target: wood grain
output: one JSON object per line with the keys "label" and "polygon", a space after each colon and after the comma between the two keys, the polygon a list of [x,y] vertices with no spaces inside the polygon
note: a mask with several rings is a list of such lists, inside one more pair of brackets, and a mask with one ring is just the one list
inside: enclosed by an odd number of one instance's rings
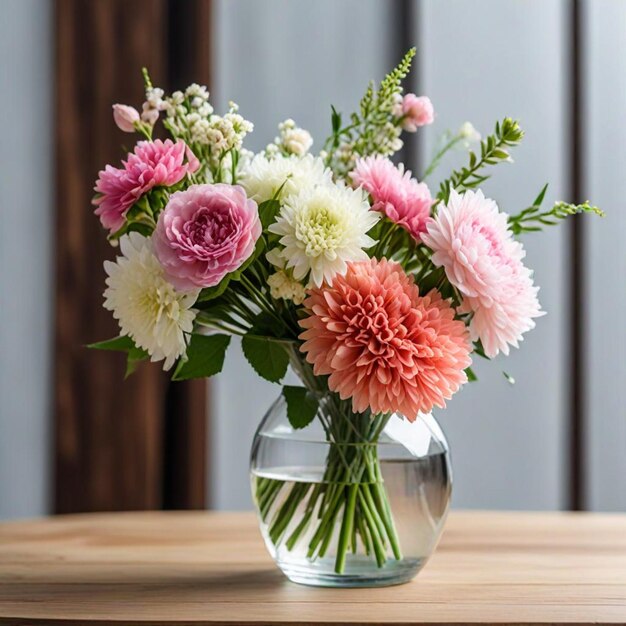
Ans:
{"label": "wood grain", "polygon": [[[166,87],[176,72],[168,54],[174,30],[169,21],[171,0],[56,0],[55,7],[56,67],[55,93],[56,103],[56,290],[54,411],[55,415],[55,512],[67,513],[85,511],[153,509],[165,507],[204,508],[206,500],[206,385],[203,380],[171,384],[158,365],[144,365],[124,382],[124,355],[87,350],[84,345],[118,335],[119,330],[110,313],[102,308],[105,275],[101,263],[116,256],[90,206],[96,174],[107,163],[118,163],[126,155],[121,146],[131,146],[135,138],[118,131],[113,124],[111,106],[116,102],[140,105],[144,98],[141,67],[149,67],[155,84]],[[177,23],[177,31],[191,25],[189,31],[197,34],[201,28],[208,43],[208,0],[191,0],[186,4],[206,21]],[[198,63],[199,81],[207,77],[208,56]],[[193,72],[192,53],[184,59]],[[203,47],[197,54],[209,54]]]}
{"label": "wood grain", "polygon": [[426,568],[409,584],[389,588],[341,590],[302,587],[286,581],[266,553],[252,513],[171,512],[70,516],[0,525],[0,623],[7,624],[193,625],[238,624],[268,625],[273,624],[413,624],[468,623],[549,624],[626,623],[626,515],[554,513],[452,513],[440,547]]}

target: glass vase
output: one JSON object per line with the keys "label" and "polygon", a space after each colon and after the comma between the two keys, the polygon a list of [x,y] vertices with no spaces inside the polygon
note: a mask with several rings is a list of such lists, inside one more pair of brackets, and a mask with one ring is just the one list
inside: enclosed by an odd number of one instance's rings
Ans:
{"label": "glass vase", "polygon": [[252,494],[266,546],[277,565],[290,580],[302,584],[337,587],[382,586],[408,582],[422,568],[436,547],[445,522],[451,496],[451,469],[447,442],[438,424],[431,415],[421,415],[412,424],[398,415],[382,416],[353,412],[350,404],[327,390],[322,379],[312,379],[310,371],[305,378],[309,392],[317,394],[318,407],[316,417],[305,428],[295,429],[289,421],[287,404],[282,394],[274,403],[263,419],[254,438],[251,455],[251,480]]}

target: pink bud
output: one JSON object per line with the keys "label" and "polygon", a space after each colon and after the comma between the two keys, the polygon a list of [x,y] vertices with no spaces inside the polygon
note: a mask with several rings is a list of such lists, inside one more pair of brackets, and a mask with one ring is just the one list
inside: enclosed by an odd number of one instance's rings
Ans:
{"label": "pink bud", "polygon": [[401,105],[401,113],[403,117],[402,124],[402,128],[409,132],[415,132],[418,127],[430,124],[434,121],[434,108],[429,98],[425,96],[419,97],[412,93],[408,93],[403,97]]}
{"label": "pink bud", "polygon": [[114,120],[119,129],[125,132],[134,132],[135,130],[134,124],[141,120],[138,111],[134,108],[130,106],[121,104],[113,104],[113,114]]}

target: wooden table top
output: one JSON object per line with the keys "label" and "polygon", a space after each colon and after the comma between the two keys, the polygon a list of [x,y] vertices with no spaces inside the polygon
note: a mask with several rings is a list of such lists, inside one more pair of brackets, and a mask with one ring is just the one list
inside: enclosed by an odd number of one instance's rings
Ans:
{"label": "wooden table top", "polygon": [[626,623],[626,515],[548,513],[452,512],[437,553],[413,582],[401,586],[373,589],[327,589],[300,586],[287,581],[268,558],[252,513],[171,512],[80,515],[0,524],[0,623],[14,626],[32,624],[162,625],[284,624],[563,623]]}

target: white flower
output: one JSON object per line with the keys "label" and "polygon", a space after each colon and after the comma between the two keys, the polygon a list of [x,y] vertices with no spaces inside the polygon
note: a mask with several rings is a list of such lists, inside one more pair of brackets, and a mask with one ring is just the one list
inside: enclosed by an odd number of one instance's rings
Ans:
{"label": "white flower", "polygon": [[115,262],[105,261],[104,267],[107,274],[104,307],[113,312],[113,316],[118,320],[123,335],[131,337],[136,345],[149,353],[152,361],[165,360],[163,370],[171,368],[177,358],[186,353],[185,333],[191,333],[196,312],[192,308],[200,290],[182,293],[176,290],[164,277],[162,268],[152,251],[152,241],[134,232],[120,238],[121,255]]}
{"label": "white flower", "polygon": [[297,126],[293,119],[287,119],[278,125],[280,136],[275,138],[275,146],[281,149],[287,155],[304,156],[311,147],[313,143],[313,139],[311,135],[308,131]]}
{"label": "white flower", "polygon": [[164,93],[163,89],[151,87],[146,90],[146,102],[149,106],[151,108],[162,110],[165,108],[165,103],[163,99]]}
{"label": "white flower", "polygon": [[366,234],[378,222],[379,214],[370,210],[365,192],[338,185],[305,186],[299,193],[287,197],[275,223],[269,227],[269,231],[281,236],[280,243],[284,247],[280,255],[285,259],[287,268],[293,268],[293,278],[301,280],[310,272],[310,282],[318,286],[325,280],[330,282],[335,274],[344,274],[347,268],[347,262],[368,259],[364,249],[371,247],[376,242]]}
{"label": "white flower", "polygon": [[464,143],[468,146],[472,143],[478,143],[481,139],[481,135],[476,129],[471,122],[467,121],[463,124],[462,124],[458,132],[459,136],[464,139]]}
{"label": "white flower", "polygon": [[185,91],[185,94],[188,98],[199,97],[203,100],[208,101],[209,99],[209,92],[206,86],[203,86],[196,83],[192,83]]}
{"label": "white flower", "polygon": [[285,132],[282,139],[282,143],[286,151],[292,154],[299,156],[306,154],[313,144],[313,140],[311,135],[307,130],[300,128],[295,128]]}
{"label": "white flower", "polygon": [[243,173],[241,183],[246,190],[248,196],[259,204],[274,197],[282,185],[280,196],[284,198],[306,188],[330,184],[332,180],[332,174],[324,165],[323,161],[310,155],[300,158],[294,156],[269,158],[262,154],[258,154],[252,161],[249,166]]}
{"label": "white flower", "polygon": [[297,305],[301,304],[304,300],[306,296],[305,288],[302,284],[291,277],[284,270],[280,270],[268,277],[267,282],[270,288],[270,294],[275,299],[280,299],[291,300]]}

